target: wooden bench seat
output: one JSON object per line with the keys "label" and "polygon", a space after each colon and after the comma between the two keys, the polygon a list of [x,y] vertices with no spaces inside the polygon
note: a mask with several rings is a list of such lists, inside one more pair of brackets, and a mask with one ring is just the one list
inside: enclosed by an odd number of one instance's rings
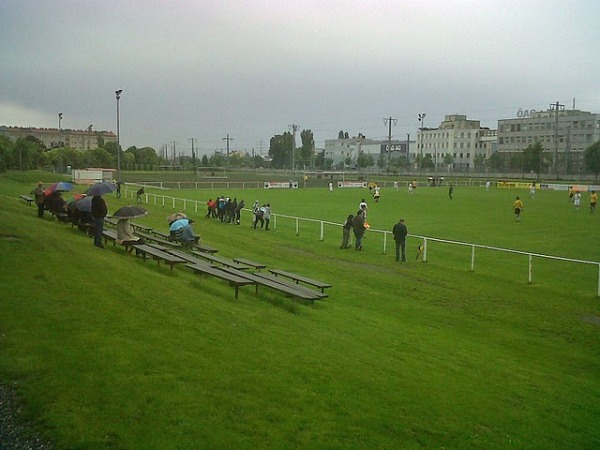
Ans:
{"label": "wooden bench seat", "polygon": [[149,256],[153,259],[157,261],[160,266],[160,261],[163,261],[170,266],[171,272],[175,264],[185,263],[186,261],[176,256],[158,249],[146,244],[134,244],[133,247],[136,251],[136,256],[142,256],[146,260]]}
{"label": "wooden bench seat", "polygon": [[31,206],[34,200],[35,199],[28,195],[20,195],[20,198],[25,201],[27,202],[28,206]]}
{"label": "wooden bench seat", "polygon": [[218,250],[205,244],[201,242],[195,242],[190,245],[190,247],[204,253],[214,254],[218,252]]}
{"label": "wooden bench seat", "polygon": [[235,288],[235,298],[238,299],[239,287],[247,285],[256,284],[252,280],[242,277],[235,273],[228,273],[224,271],[214,267],[205,264],[197,263],[190,263],[185,266],[192,269],[195,273],[200,274],[206,274],[226,281]]}
{"label": "wooden bench seat", "polygon": [[181,248],[181,245],[179,243],[167,240],[148,233],[146,233],[139,231],[135,231],[135,234],[140,237],[143,237],[146,241],[159,243],[165,247],[174,248]]}
{"label": "wooden bench seat", "polygon": [[151,232],[153,229],[150,227],[136,223],[130,221],[131,226],[134,228],[134,231],[140,230],[141,231],[147,233]]}
{"label": "wooden bench seat", "polygon": [[[195,242],[188,245],[188,247],[202,252],[207,253],[213,254],[218,252],[218,250],[205,244],[201,242]],[[168,240],[172,242],[179,242],[171,240],[171,235],[157,230],[151,230],[151,233],[165,240]]]}
{"label": "wooden bench seat", "polygon": [[171,254],[175,256],[177,256],[183,259],[192,264],[206,264],[205,260],[202,260],[191,254],[179,249],[171,248],[166,249],[166,251]]}
{"label": "wooden bench seat", "polygon": [[273,269],[269,269],[269,271],[276,276],[280,276],[288,278],[293,280],[297,283],[302,282],[308,284],[317,288],[323,293],[325,288],[331,287],[332,285],[328,283],[316,280],[296,274],[292,273],[282,270]]}
{"label": "wooden bench seat", "polygon": [[251,267],[237,263],[234,261],[223,258],[210,254],[194,250],[191,253],[198,256],[203,259],[210,261],[212,263],[219,264],[223,266],[228,267],[235,268],[239,270],[247,270]]}
{"label": "wooden bench seat", "polygon": [[267,265],[243,258],[233,258],[234,262],[252,267],[258,271],[260,271],[260,269],[263,269],[267,267],[265,266]]}
{"label": "wooden bench seat", "polygon": [[283,293],[289,296],[312,301],[318,300],[324,298],[323,294],[307,288],[303,288],[295,285],[294,284],[284,283],[261,276],[263,274],[257,274],[242,272],[237,269],[228,267],[219,267],[219,270],[234,275],[240,276],[254,282],[256,286],[256,294],[258,294],[259,286],[264,286]]}
{"label": "wooden bench seat", "polygon": [[[113,246],[116,246],[118,235],[116,231],[111,229],[104,229],[102,234],[103,236],[104,242],[106,245],[109,241],[112,242]],[[132,252],[135,244],[129,243],[125,244],[122,244],[127,252],[130,253]]]}
{"label": "wooden bench seat", "polygon": [[312,288],[295,283],[292,281],[285,281],[282,277],[278,277],[270,273],[266,273],[255,273],[256,276],[275,282],[282,284],[291,288],[307,292],[309,294],[318,298],[319,299],[324,299],[330,296],[326,293],[320,292],[313,289]]}
{"label": "wooden bench seat", "polygon": [[67,223],[69,222],[69,218],[67,214],[62,212],[49,211],[49,212],[52,216],[54,218],[57,220],[62,223]]}

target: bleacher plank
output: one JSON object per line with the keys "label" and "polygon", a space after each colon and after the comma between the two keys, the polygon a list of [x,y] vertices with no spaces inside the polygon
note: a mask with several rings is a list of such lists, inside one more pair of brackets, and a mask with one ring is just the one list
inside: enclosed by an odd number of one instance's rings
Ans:
{"label": "bleacher plank", "polygon": [[28,206],[31,206],[34,200],[35,199],[28,195],[20,195],[20,198],[28,203]]}
{"label": "bleacher plank", "polygon": [[238,269],[227,267],[219,267],[219,270],[234,275],[240,276],[254,282],[256,285],[256,294],[258,294],[259,286],[264,286],[286,294],[286,295],[312,301],[321,299],[323,298],[321,293],[308,289],[303,289],[291,284],[285,284],[262,277],[261,274],[255,274],[239,271]]}
{"label": "bleacher plank", "polygon": [[200,257],[213,263],[219,264],[226,267],[235,268],[239,270],[246,270],[250,269],[250,267],[235,262],[235,261],[227,259],[210,254],[194,250],[191,253],[196,255]]}
{"label": "bleacher plank", "polygon": [[160,264],[161,261],[163,261],[170,266],[171,272],[175,264],[185,263],[185,260],[176,256],[152,247],[152,246],[145,244],[134,244],[133,247],[136,251],[136,255],[142,255],[144,260],[148,259],[148,255],[149,255]]}
{"label": "bleacher plank", "polygon": [[323,294],[325,288],[329,288],[333,286],[331,284],[313,279],[300,275],[282,270],[274,269],[269,269],[269,271],[276,276],[280,276],[288,278],[293,280],[297,283],[302,282],[313,286],[319,288]]}
{"label": "bleacher plank", "polygon": [[255,284],[254,281],[241,277],[237,274],[233,273],[231,274],[217,268],[204,264],[196,264],[190,263],[185,266],[192,269],[195,273],[200,274],[206,274],[226,281],[235,288],[235,298],[238,299],[239,287],[247,285]]}

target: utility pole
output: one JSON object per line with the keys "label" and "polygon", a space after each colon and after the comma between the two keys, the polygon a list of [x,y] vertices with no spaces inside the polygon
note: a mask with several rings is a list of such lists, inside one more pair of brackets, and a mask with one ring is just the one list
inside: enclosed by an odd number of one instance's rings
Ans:
{"label": "utility pole", "polygon": [[196,175],[197,171],[196,156],[194,146],[194,141],[197,139],[195,138],[190,138],[192,149],[192,159],[194,175]]}
{"label": "utility pole", "polygon": [[407,133],[407,144],[406,151],[407,149],[406,155],[407,163],[409,162],[410,150],[410,133]]}
{"label": "utility pole", "polygon": [[172,165],[174,168],[176,161],[176,143],[174,140],[172,143]]}
{"label": "utility pole", "polygon": [[229,161],[230,151],[230,141],[235,140],[228,135],[230,134],[227,134],[225,138],[222,138],[222,140],[226,141],[226,149],[227,161]]}
{"label": "utility pole", "polygon": [[554,156],[553,165],[555,175],[558,175],[558,162],[557,164],[558,156],[558,134],[559,112],[559,108],[564,108],[564,106],[557,101],[555,104],[550,105],[551,110],[554,109],[555,113],[555,134],[554,138],[555,142]]}
{"label": "utility pole", "polygon": [[397,119],[390,117],[386,119],[384,119],[384,125],[388,125],[388,146],[387,169],[389,172],[389,167],[392,148],[391,142],[392,136],[391,130],[392,126],[392,121],[395,126]]}
{"label": "utility pole", "polygon": [[296,136],[296,132],[298,129],[298,125],[294,124],[290,125],[287,126],[291,128],[293,136],[291,152],[291,163],[290,170],[292,171],[294,170],[295,162],[295,154],[296,140],[295,142]]}

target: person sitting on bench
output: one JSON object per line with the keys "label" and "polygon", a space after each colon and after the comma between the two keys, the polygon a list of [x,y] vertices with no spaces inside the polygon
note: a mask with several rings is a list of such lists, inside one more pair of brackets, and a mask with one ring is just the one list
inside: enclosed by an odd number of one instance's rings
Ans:
{"label": "person sitting on bench", "polygon": [[[132,226],[128,219],[119,219],[116,226],[117,236],[116,243],[121,244],[126,246],[130,246],[134,244],[145,244],[145,240],[138,236],[134,235],[134,231]],[[129,252],[133,251],[133,247],[129,247]]]}
{"label": "person sitting on bench", "polygon": [[190,246],[199,241],[199,236],[195,234],[191,226],[192,220],[190,220],[187,225],[182,228],[176,232],[177,236],[177,240],[180,241],[183,245]]}

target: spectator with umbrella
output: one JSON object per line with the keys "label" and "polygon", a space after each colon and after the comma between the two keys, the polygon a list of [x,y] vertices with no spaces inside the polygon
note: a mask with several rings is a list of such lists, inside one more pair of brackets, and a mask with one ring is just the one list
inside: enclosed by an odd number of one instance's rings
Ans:
{"label": "spectator with umbrella", "polygon": [[45,207],[44,205],[45,199],[43,184],[41,181],[36,184],[36,187],[29,193],[34,195],[35,202],[37,206],[38,210],[38,217],[43,219]]}
{"label": "spectator with umbrella", "polygon": [[116,227],[117,233],[116,243],[129,246],[129,252],[130,254],[133,250],[132,244],[145,244],[145,239],[135,235],[133,228],[129,220],[145,216],[149,213],[146,210],[137,206],[129,205],[121,208],[114,213],[112,217],[118,219]]}
{"label": "spectator with umbrella", "polygon": [[180,242],[184,245],[189,246],[199,241],[199,236],[195,234],[191,226],[194,221],[186,218],[182,218],[172,222],[170,225],[170,239]]}
{"label": "spectator with umbrella", "polygon": [[100,248],[104,248],[102,242],[104,225],[104,221],[107,214],[108,210],[106,203],[101,195],[96,195],[92,197],[91,204],[91,212],[93,217],[94,229],[94,245]]}
{"label": "spectator with umbrella", "polygon": [[114,192],[117,190],[117,186],[112,183],[104,181],[104,182],[97,183],[87,189],[85,193],[89,196],[100,196]]}

